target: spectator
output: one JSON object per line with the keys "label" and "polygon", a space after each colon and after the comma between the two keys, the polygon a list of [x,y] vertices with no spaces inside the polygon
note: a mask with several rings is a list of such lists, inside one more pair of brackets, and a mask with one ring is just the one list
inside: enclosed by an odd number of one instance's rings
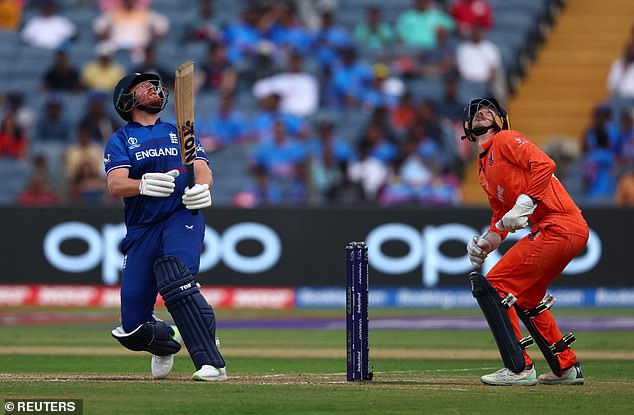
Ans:
{"label": "spectator", "polygon": [[334,126],[331,122],[323,121],[317,125],[318,136],[309,142],[310,165],[310,175],[311,189],[315,190],[317,194],[324,194],[328,191],[332,190],[333,186],[342,181],[342,172],[340,168],[340,164],[350,162],[353,158],[353,153],[348,144],[340,138],[335,136],[334,131]]}
{"label": "spectator", "polygon": [[390,112],[390,125],[398,135],[401,135],[412,126],[416,118],[416,107],[413,101],[411,91],[406,91],[400,98],[399,102]]}
{"label": "spectator", "polygon": [[198,139],[206,151],[212,151],[217,149],[235,144],[242,141],[246,135],[245,121],[243,113],[234,106],[235,94],[223,94],[221,104],[218,111],[207,116],[203,116],[201,120],[196,122],[197,126]]}
{"label": "spectator", "polygon": [[53,64],[44,76],[44,88],[48,91],[59,91],[78,92],[81,87],[79,74],[77,70],[70,65],[68,54],[63,50],[58,50],[55,55]]}
{"label": "spectator", "polygon": [[22,31],[22,40],[30,46],[53,50],[58,49],[73,38],[76,34],[76,27],[69,19],[64,16],[56,14],[56,2],[53,0],[43,0],[41,3],[41,15],[30,18],[26,23]]}
{"label": "spectator", "polygon": [[132,52],[136,60],[140,60],[143,50],[152,43],[163,38],[169,30],[169,21],[167,17],[147,7],[138,6],[136,0],[123,0],[121,8],[106,12],[96,18],[93,27],[98,40],[109,42],[117,50],[127,50]]}
{"label": "spectator", "polygon": [[71,202],[77,204],[87,204],[98,205],[103,203],[105,198],[106,180],[99,174],[100,168],[96,169],[94,165],[89,161],[85,161],[80,164],[78,169],[70,179],[69,194]]}
{"label": "spectator", "polygon": [[354,183],[360,183],[363,187],[366,198],[370,201],[376,201],[388,177],[388,169],[384,163],[371,155],[371,143],[362,139],[359,146],[359,159],[352,162],[349,166],[348,171],[349,179]]}
{"label": "spectator", "polygon": [[615,162],[615,154],[610,148],[610,139],[605,131],[600,131],[596,137],[597,141],[596,146],[585,155],[584,161],[585,167],[584,167],[586,182],[586,197],[589,201],[596,202],[605,202],[609,200],[613,200],[615,189],[615,183],[612,174],[612,169]]}
{"label": "spectator", "polygon": [[196,21],[192,22],[186,30],[186,38],[190,41],[205,41],[211,43],[219,42],[221,40],[222,36],[219,23],[214,11],[214,0],[199,0],[199,10]]}
{"label": "spectator", "polygon": [[107,140],[120,126],[118,120],[109,115],[106,109],[106,105],[109,96],[102,92],[94,91],[86,95],[87,105],[87,110],[80,121],[80,130],[84,131],[88,134],[92,141],[100,145],[106,142]]}
{"label": "spectator", "polygon": [[617,184],[615,199],[616,205],[620,207],[625,207],[634,208],[634,166],[630,164],[630,166],[620,178]]}
{"label": "spectator", "polygon": [[338,108],[344,107],[355,107],[358,105],[365,87],[371,83],[374,77],[373,71],[371,66],[357,59],[357,54],[355,48],[344,48],[341,53],[341,62],[335,65],[332,69],[332,82],[329,86],[330,90],[325,91],[327,99],[332,102],[332,105]]}
{"label": "spectator", "polygon": [[56,190],[49,180],[48,164],[46,158],[42,155],[38,155],[34,158],[33,165],[33,171],[28,183],[24,190],[19,195],[17,201],[18,205],[26,207],[49,207],[59,204],[59,197]]}
{"label": "spectator", "polygon": [[89,163],[93,170],[98,172],[102,171],[103,163],[103,145],[95,143],[92,139],[90,130],[84,127],[80,127],[77,142],[70,146],[67,150],[65,156],[65,176],[67,180],[71,181],[79,174],[83,163]]}
{"label": "spectator", "polygon": [[634,98],[634,38],[627,43],[623,55],[613,62],[608,77],[608,88],[611,94],[615,96],[630,98]]}
{"label": "spectator", "polygon": [[598,143],[600,135],[606,135],[609,143],[609,147],[615,152],[618,147],[619,136],[618,127],[611,121],[612,113],[608,104],[602,103],[596,105],[593,111],[591,126],[586,131],[583,138],[583,151],[585,155],[600,146]]}
{"label": "spectator", "polygon": [[23,7],[24,0],[4,0],[0,2],[0,31],[15,32],[21,23]]}
{"label": "spectator", "polygon": [[306,148],[286,133],[284,120],[275,120],[273,126],[273,137],[271,142],[262,143],[256,150],[253,160],[253,164],[256,169],[260,168],[265,170],[267,174],[269,182],[273,183],[281,189],[285,201],[295,203],[305,201],[306,195],[305,170],[307,158]]}
{"label": "spectator", "polygon": [[306,29],[292,8],[286,7],[281,8],[281,15],[278,22],[272,26],[270,35],[271,39],[277,47],[287,55],[298,53],[304,56],[308,56],[312,50],[314,39],[314,35]]}
{"label": "spectator", "polygon": [[442,100],[437,103],[436,106],[438,116],[445,119],[449,119],[454,124],[460,124],[456,127],[460,128],[457,135],[462,135],[463,129],[462,122],[464,103],[458,98],[458,80],[454,77],[447,77],[444,82],[444,91]]}
{"label": "spectator", "polygon": [[46,142],[54,141],[63,142],[70,142],[70,136],[71,126],[63,111],[63,104],[62,97],[58,94],[53,93],[47,97],[44,110],[36,126],[35,140]]}
{"label": "spectator", "polygon": [[329,68],[338,62],[340,58],[339,50],[346,49],[350,50],[352,47],[352,42],[351,37],[347,29],[342,25],[337,24],[334,10],[324,12],[322,16],[322,22],[321,27],[315,38],[315,56],[321,67],[322,68]]}
{"label": "spectator", "polygon": [[398,35],[405,45],[425,49],[432,49],[436,47],[437,43],[437,28],[444,27],[450,32],[455,29],[455,25],[451,17],[441,10],[435,7],[433,0],[414,0],[415,5],[413,9],[408,10],[401,14],[398,18],[396,27]]}
{"label": "spectator", "polygon": [[387,165],[397,157],[398,153],[396,146],[386,138],[386,133],[382,127],[382,126],[377,123],[371,123],[366,129],[360,141],[363,143],[362,148],[366,148],[370,156],[382,162]]}
{"label": "spectator", "polygon": [[311,115],[318,109],[319,99],[319,89],[318,82],[315,76],[307,72],[303,71],[303,58],[301,54],[295,52],[290,55],[288,67],[286,71],[258,81],[254,84],[253,91],[254,95],[259,99],[270,94],[275,93],[281,95],[281,100],[280,107],[281,111],[292,114],[299,117],[305,117]]}
{"label": "spectator", "polygon": [[215,42],[210,44],[206,59],[200,71],[196,71],[196,89],[201,88],[205,90],[216,90],[224,95],[233,93],[236,87],[238,76],[236,69],[232,65],[227,56],[227,48],[224,44]]}
{"label": "spectator", "polygon": [[339,4],[339,0],[294,0],[297,10],[298,15],[301,19],[304,25],[311,31],[316,32],[322,28],[322,17],[325,12],[332,12],[338,9]]}
{"label": "spectator", "polygon": [[382,108],[387,111],[395,107],[398,103],[399,97],[403,92],[404,86],[400,79],[393,77],[389,78],[390,72],[389,67],[382,63],[377,63],[372,66],[373,73],[373,77],[370,84],[365,88],[361,89],[359,98],[361,107],[365,110],[371,112],[378,108]]}
{"label": "spectator", "polygon": [[90,90],[95,90],[107,93],[111,93],[117,83],[125,74],[125,69],[113,59],[113,49],[108,43],[100,43],[95,47],[96,59],[90,62],[85,65],[81,74],[81,82],[82,86]]}
{"label": "spectator", "polygon": [[461,42],[457,49],[456,56],[457,68],[462,78],[468,81],[482,83],[488,85],[492,92],[499,101],[505,101],[507,92],[504,77],[504,70],[500,50],[494,43],[483,37],[483,32],[482,28],[477,26],[472,29],[470,37],[468,40]]}
{"label": "spectator", "polygon": [[22,160],[26,157],[28,149],[28,140],[23,131],[19,126],[17,122],[17,116],[13,113],[7,113],[4,117],[0,125],[0,157],[5,157]]}
{"label": "spectator", "polygon": [[457,47],[455,41],[450,37],[450,33],[445,27],[439,27],[436,32],[437,38],[437,45],[432,49],[423,50],[420,56],[419,68],[416,74],[425,77],[438,77],[449,76],[456,72],[456,53]]}
{"label": "spectator", "polygon": [[261,143],[273,141],[273,126],[276,121],[284,122],[285,132],[292,136],[305,138],[308,133],[306,126],[302,119],[292,114],[281,111],[280,107],[281,97],[278,93],[272,93],[269,95],[265,96],[260,99],[261,109],[257,111],[252,120],[251,133],[257,141]]}
{"label": "spectator", "polygon": [[24,105],[24,94],[20,91],[14,90],[8,92],[6,96],[6,108],[4,113],[11,113],[15,115],[17,124],[28,137],[32,136],[33,129],[36,122],[37,117],[33,109]]}
{"label": "spectator", "polygon": [[376,7],[369,7],[367,13],[367,19],[365,23],[359,23],[356,27],[353,34],[353,39],[358,47],[380,49],[382,49],[392,44],[395,40],[395,34],[390,25],[386,22],[382,20],[381,10]]}
{"label": "spectator", "polygon": [[168,70],[157,61],[155,46],[151,44],[145,47],[142,62],[133,69],[132,72],[157,74],[161,79],[164,86],[170,89],[173,89],[175,80],[174,71]]}
{"label": "spectator", "polygon": [[452,6],[450,13],[456,23],[459,32],[462,37],[467,38],[474,27],[478,26],[488,31],[492,28],[494,23],[493,20],[491,7],[486,0],[456,0]]}
{"label": "spectator", "polygon": [[617,134],[617,140],[616,153],[619,160],[628,163],[634,161],[634,108],[627,108],[621,114],[621,120]]}
{"label": "spectator", "polygon": [[251,6],[247,6],[242,13],[240,19],[229,23],[223,29],[222,37],[223,41],[227,46],[227,55],[232,65],[241,67],[248,66],[249,60],[258,53],[259,49],[270,47],[270,45],[262,43],[264,37],[258,25],[260,14],[259,10]]}
{"label": "spectator", "polygon": [[338,163],[337,163],[339,171],[338,175],[339,181],[334,183],[326,192],[325,196],[330,203],[341,205],[358,205],[366,201],[366,197],[363,185],[359,182],[353,182],[348,174],[348,163],[343,161]]}

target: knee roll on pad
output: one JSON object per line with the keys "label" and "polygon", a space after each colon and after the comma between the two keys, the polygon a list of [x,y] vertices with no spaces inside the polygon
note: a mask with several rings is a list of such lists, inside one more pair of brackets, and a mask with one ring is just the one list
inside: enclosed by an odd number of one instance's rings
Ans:
{"label": "knee roll on pad", "polygon": [[125,347],[134,351],[146,351],[159,356],[164,356],[177,353],[181,347],[180,343],[172,338],[173,332],[170,326],[160,320],[155,322],[147,322],[141,325],[130,333],[126,333],[121,326],[112,331],[112,336],[117,340]]}
{"label": "knee roll on pad", "polygon": [[196,368],[200,369],[203,365],[211,365],[217,368],[225,367],[225,363],[216,346],[215,333],[215,316],[213,310],[201,294],[193,277],[187,266],[178,258],[170,256],[157,259],[154,264],[154,271],[157,281],[158,288],[166,306],[178,327]]}
{"label": "knee roll on pad", "polygon": [[526,364],[520,344],[516,337],[508,315],[507,309],[514,303],[515,299],[511,294],[504,299],[501,299],[497,291],[484,276],[477,272],[472,272],[469,277],[472,293],[474,297],[477,301],[487,321],[497,345],[505,367],[516,373],[523,371]]}

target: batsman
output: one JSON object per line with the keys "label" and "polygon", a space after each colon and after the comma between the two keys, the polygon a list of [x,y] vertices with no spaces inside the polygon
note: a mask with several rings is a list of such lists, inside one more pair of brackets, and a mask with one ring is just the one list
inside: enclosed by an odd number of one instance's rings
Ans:
{"label": "batsman", "polygon": [[[188,186],[187,170],[183,164],[177,127],[160,119],[158,114],[167,104],[169,92],[163,85],[159,76],[151,73],[133,73],[122,78],[114,89],[113,101],[116,112],[128,123],[110,137],[103,152],[109,192],[114,196],[123,197],[125,221],[127,233],[120,247],[124,255],[121,285],[121,325],[112,331],[112,336],[128,349],[152,353],[151,370],[154,378],[164,378],[170,373],[182,336],[196,369],[192,377],[196,380],[221,381],[227,378],[225,362],[217,347],[215,334],[216,326],[214,311],[201,294],[193,276],[198,272],[205,230],[203,215],[192,213],[212,205],[210,189],[213,181],[207,158],[200,144],[196,143],[192,182]],[[176,325],[169,325],[154,316],[153,312],[156,298],[159,291]]]}
{"label": "batsman", "polygon": [[[472,291],[487,321],[498,346],[505,368],[481,377],[483,383],[493,385],[534,385],[538,383],[571,385],[584,383],[582,371],[576,356],[569,346],[575,340],[571,332],[563,337],[550,310],[555,298],[546,295],[547,287],[584,248],[589,236],[588,226],[579,209],[554,174],[555,162],[519,132],[510,129],[509,116],[494,98],[477,98],[465,106],[463,119],[465,138],[477,144],[479,152],[479,181],[487,195],[493,213],[488,230],[483,234],[472,239],[467,246],[468,257],[475,268],[480,268],[488,254],[499,247],[508,234],[526,227],[531,223],[529,234],[517,242],[485,276],[473,271],[469,277]],[[524,349],[535,342],[548,363],[550,371],[537,377],[534,363]],[[523,339],[518,320],[522,320],[530,335]]]}

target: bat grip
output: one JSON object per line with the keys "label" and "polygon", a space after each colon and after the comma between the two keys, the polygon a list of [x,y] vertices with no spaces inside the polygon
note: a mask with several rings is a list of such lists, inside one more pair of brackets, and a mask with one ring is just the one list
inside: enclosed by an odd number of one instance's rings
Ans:
{"label": "bat grip", "polygon": [[[194,163],[189,163],[191,164],[186,165],[187,176],[188,182],[188,186],[190,189],[194,187],[196,183],[195,180],[194,167]],[[196,215],[198,214],[198,210],[192,210],[192,215]]]}

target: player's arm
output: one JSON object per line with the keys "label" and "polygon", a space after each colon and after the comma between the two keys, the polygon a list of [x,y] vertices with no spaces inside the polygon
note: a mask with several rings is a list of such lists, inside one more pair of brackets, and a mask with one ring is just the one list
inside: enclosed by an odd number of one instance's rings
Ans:
{"label": "player's arm", "polygon": [[206,161],[202,159],[196,159],[194,162],[194,172],[196,180],[196,184],[207,184],[211,189],[213,185],[213,177],[212,172]]}
{"label": "player's arm", "polygon": [[173,193],[175,185],[174,183],[175,179],[179,174],[178,170],[172,170],[166,173],[147,173],[143,175],[141,179],[134,179],[129,177],[129,168],[117,168],[109,172],[107,176],[107,183],[109,192],[112,196],[121,197],[131,197],[141,195],[156,197],[168,197]]}

